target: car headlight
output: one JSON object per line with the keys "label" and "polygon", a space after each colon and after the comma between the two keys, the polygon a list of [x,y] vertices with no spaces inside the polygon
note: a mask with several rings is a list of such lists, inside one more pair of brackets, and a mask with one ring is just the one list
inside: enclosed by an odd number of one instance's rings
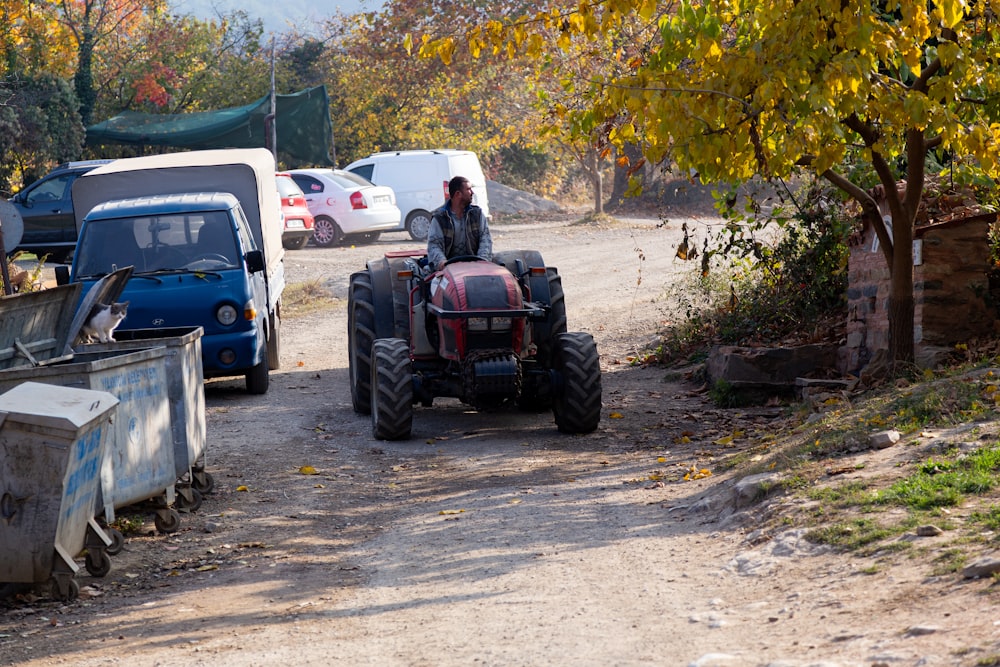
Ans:
{"label": "car headlight", "polygon": [[231,325],[237,320],[237,310],[232,305],[226,304],[219,307],[216,312],[216,318],[222,325],[227,326]]}

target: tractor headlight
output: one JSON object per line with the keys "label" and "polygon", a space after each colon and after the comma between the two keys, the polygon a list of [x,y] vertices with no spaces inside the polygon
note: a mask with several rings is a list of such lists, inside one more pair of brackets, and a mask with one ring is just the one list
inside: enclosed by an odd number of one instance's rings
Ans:
{"label": "tractor headlight", "polygon": [[476,331],[480,332],[488,330],[488,319],[481,317],[474,317],[472,318],[468,318],[467,325],[469,331]]}
{"label": "tractor headlight", "polygon": [[492,320],[492,325],[491,329],[494,331],[509,331],[512,327],[512,318],[508,317],[494,317]]}

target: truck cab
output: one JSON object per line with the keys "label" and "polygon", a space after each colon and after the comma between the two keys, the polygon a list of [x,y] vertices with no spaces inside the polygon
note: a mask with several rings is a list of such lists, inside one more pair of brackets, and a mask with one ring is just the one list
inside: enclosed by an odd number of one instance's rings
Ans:
{"label": "truck cab", "polygon": [[248,392],[262,394],[268,389],[268,371],[280,369],[280,328],[281,298],[285,284],[283,229],[274,158],[266,148],[191,151],[118,159],[78,177],[71,188],[79,240],[71,271],[57,266],[58,282],[80,281],[89,286],[106,273],[128,266],[134,267],[120,299],[129,301],[128,314],[120,329],[168,329],[187,326],[203,326],[202,348],[204,377],[227,377],[245,375]]}
{"label": "truck cab", "polygon": [[266,330],[266,291],[263,256],[254,239],[239,200],[229,193],[191,193],[115,200],[99,204],[85,216],[69,281],[83,283],[85,292],[102,277],[125,266],[133,266],[132,276],[119,299],[131,303],[121,329],[139,329],[201,326],[204,330],[202,341],[203,367],[206,378],[246,374],[248,392],[266,393],[268,381]]}

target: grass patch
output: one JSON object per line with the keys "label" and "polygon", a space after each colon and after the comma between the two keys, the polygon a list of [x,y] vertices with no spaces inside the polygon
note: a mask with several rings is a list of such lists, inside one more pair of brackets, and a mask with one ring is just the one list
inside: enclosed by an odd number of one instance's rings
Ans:
{"label": "grass patch", "polygon": [[287,284],[282,295],[282,313],[287,320],[327,311],[336,307],[340,304],[340,300],[336,298],[325,284],[318,280],[316,280]]}
{"label": "grass patch", "polygon": [[967,456],[951,461],[932,458],[919,466],[914,474],[875,494],[873,502],[877,504],[903,506],[915,510],[927,511],[943,507],[953,507],[961,504],[966,496],[986,494],[996,487],[1000,470],[1000,447],[990,446],[978,450]]}

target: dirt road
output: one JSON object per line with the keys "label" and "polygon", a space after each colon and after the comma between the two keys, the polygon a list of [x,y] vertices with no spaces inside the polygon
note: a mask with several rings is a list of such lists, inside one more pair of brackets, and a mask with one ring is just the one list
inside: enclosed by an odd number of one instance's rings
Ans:
{"label": "dirt road", "polygon": [[691,385],[669,381],[662,369],[630,368],[624,357],[646,342],[669,311],[661,297],[663,285],[691,267],[674,259],[680,220],[658,229],[654,220],[596,226],[562,222],[494,227],[495,247],[538,249],[563,278],[570,329],[592,332],[602,354],[604,409],[600,428],[587,436],[560,436],[550,414],[476,413],[451,400],[415,410],[412,441],[387,443],[371,439],[369,419],[353,414],[347,382],[346,297],[349,273],[380,252],[410,245],[397,235],[363,248],[291,251],[287,261],[290,282],[321,277],[342,302],[329,313],[284,322],[283,365],[266,396],[248,396],[237,381],[208,383],[209,464],[217,488],[173,535],[142,534],[131,538],[104,580],[81,576],[82,597],[70,604],[28,599],[0,605],[0,665],[385,665],[446,667],[476,665],[965,665],[998,645],[997,614],[976,590],[940,592],[918,564],[901,563],[880,574],[861,574],[869,563],[817,550],[794,531],[764,536],[755,530],[762,506],[733,511],[732,474],[718,468],[711,477],[688,474],[712,467],[710,444],[738,427],[752,436],[777,428],[778,410],[718,411]]}

